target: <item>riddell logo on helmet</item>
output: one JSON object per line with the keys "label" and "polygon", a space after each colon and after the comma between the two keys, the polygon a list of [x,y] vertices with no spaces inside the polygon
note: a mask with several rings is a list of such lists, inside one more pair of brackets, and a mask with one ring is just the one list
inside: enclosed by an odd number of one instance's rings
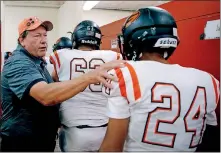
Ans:
{"label": "riddell logo on helmet", "polygon": [[97,42],[95,39],[95,41],[91,40],[82,40],[81,43],[85,43],[94,45],[98,43]]}
{"label": "riddell logo on helmet", "polygon": [[176,44],[178,42],[174,40],[175,41],[168,39],[166,40],[162,40],[161,39],[160,44]]}
{"label": "riddell logo on helmet", "polygon": [[160,40],[159,38],[154,46],[155,47],[167,48],[172,47],[177,47],[177,40],[174,38],[160,38]]}

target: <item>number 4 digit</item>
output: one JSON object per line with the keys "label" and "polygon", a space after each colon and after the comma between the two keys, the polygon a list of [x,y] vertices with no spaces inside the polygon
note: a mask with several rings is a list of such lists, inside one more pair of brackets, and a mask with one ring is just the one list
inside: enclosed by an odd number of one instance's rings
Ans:
{"label": "number 4 digit", "polygon": [[[206,91],[204,87],[198,87],[190,107],[184,118],[184,123],[186,131],[187,132],[193,132],[189,148],[193,148],[197,146],[200,142],[203,135],[204,128],[205,123],[206,107]],[[196,125],[200,125],[201,126],[196,126]]]}

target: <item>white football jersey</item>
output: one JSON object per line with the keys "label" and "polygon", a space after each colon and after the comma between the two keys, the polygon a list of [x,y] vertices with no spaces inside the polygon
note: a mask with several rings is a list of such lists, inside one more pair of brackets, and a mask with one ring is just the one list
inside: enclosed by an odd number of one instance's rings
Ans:
{"label": "white football jersey", "polygon": [[52,75],[52,73],[54,69],[54,67],[52,63],[51,65],[50,58],[49,57],[45,57],[45,60],[47,64],[46,67],[50,75]]}
{"label": "white football jersey", "polygon": [[[98,83],[99,84],[92,84],[87,87],[84,91],[76,95],[60,105],[60,113],[61,123],[68,127],[82,125],[98,126],[104,124],[108,123],[108,118],[106,115],[106,109],[107,99],[102,93],[102,84]],[[87,51],[63,49],[56,52],[52,53],[50,57],[52,61],[55,65],[57,76],[58,74],[59,81],[64,81],[76,78],[94,69],[98,66],[102,64],[113,60],[122,59],[121,55],[119,53],[112,51],[101,50]]]}
{"label": "white football jersey", "polygon": [[164,64],[152,61],[137,61],[139,62],[128,61],[125,68],[113,70],[109,72],[119,78],[119,82],[112,82],[114,88],[110,90],[104,87],[102,88],[103,92],[108,98],[108,116],[111,118],[121,119],[130,117],[129,130],[127,139],[124,148],[125,151],[195,151],[197,145],[201,143],[202,137],[206,127],[206,124],[213,125],[217,125],[217,121],[215,111],[219,98],[219,82],[211,75],[209,73],[192,68],[183,67],[177,64]]}

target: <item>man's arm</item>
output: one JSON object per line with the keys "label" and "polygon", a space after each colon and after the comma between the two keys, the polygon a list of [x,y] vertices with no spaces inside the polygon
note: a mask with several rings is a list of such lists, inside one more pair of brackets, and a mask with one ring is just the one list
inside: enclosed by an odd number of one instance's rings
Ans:
{"label": "man's arm", "polygon": [[109,88],[112,88],[111,84],[108,83],[106,79],[110,79],[117,82],[117,78],[107,73],[108,70],[119,67],[123,67],[122,63],[125,61],[121,61],[117,60],[119,61],[114,61],[104,64],[98,68],[72,80],[61,82],[59,82],[48,84],[46,82],[42,81],[35,84],[31,87],[29,94],[34,98],[41,103],[46,106],[53,105],[60,103],[74,96],[85,89],[89,84],[92,84],[101,82],[105,86]]}
{"label": "man's arm", "polygon": [[62,82],[58,82],[47,84],[47,83],[43,81],[39,82],[32,86],[32,87],[30,90],[30,96],[31,96],[41,103],[46,106],[54,105],[62,102],[74,96],[85,89],[90,83],[87,78],[87,76],[81,76],[83,77],[75,78],[77,79]]}
{"label": "man's arm", "polygon": [[120,119],[109,118],[108,126],[106,134],[101,146],[99,150],[101,152],[110,152],[108,151],[115,152],[122,152],[123,150],[124,144],[128,133],[129,119],[130,118]]}

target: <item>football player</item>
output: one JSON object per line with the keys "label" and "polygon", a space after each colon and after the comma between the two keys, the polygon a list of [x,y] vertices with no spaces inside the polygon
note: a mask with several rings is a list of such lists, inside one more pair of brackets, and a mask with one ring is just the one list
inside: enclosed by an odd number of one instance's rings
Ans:
{"label": "football player", "polygon": [[70,39],[67,37],[60,37],[53,46],[53,52],[58,50],[67,48],[72,49],[72,43],[71,39]]}
{"label": "football player", "polygon": [[8,51],[4,53],[4,64],[12,54],[12,52]]}
{"label": "football player", "polygon": [[179,43],[179,39],[177,31],[177,25],[173,16],[167,11],[158,7],[149,7],[140,9],[128,17],[122,29],[122,35],[119,40],[123,41],[120,46],[122,47],[122,54],[128,61],[125,68],[116,69],[109,72],[111,74],[118,77],[119,83],[112,82],[113,89],[102,88],[103,92],[108,98],[108,113],[109,119],[107,131],[101,147],[99,151],[105,152],[108,151],[195,151],[197,147],[201,142],[205,130],[207,125],[216,126],[217,122],[215,111],[219,98],[219,81],[210,74],[206,72],[193,68],[187,67],[183,67],[177,64],[171,64],[166,60],[173,54]]}
{"label": "football player", "polygon": [[[105,134],[108,120],[108,118],[105,114],[106,110],[107,99],[102,93],[102,84],[91,84],[83,91],[79,94],[73,97],[60,105],[60,114],[61,122],[62,126],[60,134],[60,146],[62,151],[98,151]],[[115,52],[107,50],[100,50],[101,38],[102,35],[99,26],[92,21],[86,20],[79,23],[76,27],[72,35],[73,49],[62,49],[55,52],[50,57],[54,64],[55,70],[53,76],[55,81],[63,81],[75,78],[96,68],[100,65],[104,63],[122,58],[120,53]]]}

